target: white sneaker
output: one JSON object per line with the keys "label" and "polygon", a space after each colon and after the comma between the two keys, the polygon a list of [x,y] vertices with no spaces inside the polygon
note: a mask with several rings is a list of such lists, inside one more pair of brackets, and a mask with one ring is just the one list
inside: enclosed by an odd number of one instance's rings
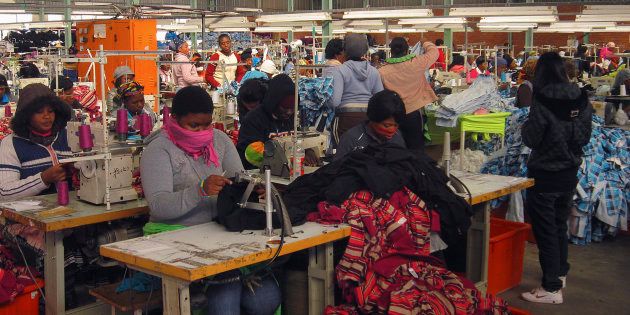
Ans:
{"label": "white sneaker", "polygon": [[566,288],[566,276],[560,276],[559,278],[562,282],[562,289]]}
{"label": "white sneaker", "polygon": [[563,299],[561,290],[553,292],[547,292],[544,288],[541,287],[534,289],[530,292],[521,293],[521,297],[525,300],[530,302],[550,304],[563,304]]}

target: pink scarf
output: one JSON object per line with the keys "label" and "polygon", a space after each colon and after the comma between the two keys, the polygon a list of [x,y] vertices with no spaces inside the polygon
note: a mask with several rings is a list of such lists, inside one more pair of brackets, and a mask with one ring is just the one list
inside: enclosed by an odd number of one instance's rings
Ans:
{"label": "pink scarf", "polygon": [[213,146],[213,129],[195,132],[182,128],[175,119],[171,117],[168,124],[164,124],[163,128],[166,132],[169,138],[174,144],[196,160],[202,155],[205,160],[207,165],[209,166],[211,162],[217,167],[219,166],[218,156]]}

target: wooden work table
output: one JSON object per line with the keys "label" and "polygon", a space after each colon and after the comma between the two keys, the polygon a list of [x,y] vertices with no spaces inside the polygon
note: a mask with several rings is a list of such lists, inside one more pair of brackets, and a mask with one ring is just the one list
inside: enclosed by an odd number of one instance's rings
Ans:
{"label": "wooden work table", "polygon": [[9,220],[35,227],[45,233],[45,246],[44,269],[46,300],[46,315],[79,314],[100,314],[104,311],[108,312],[110,308],[100,303],[96,303],[70,310],[65,310],[65,280],[63,234],[65,230],[77,227],[100,223],[132,217],[149,213],[149,209],[145,200],[141,199],[122,203],[111,204],[111,209],[107,210],[105,205],[93,205],[76,199],[76,192],[70,192],[70,203],[65,206],[57,205],[57,194],[23,198],[19,201],[39,201],[42,209],[17,211],[6,206],[4,201],[0,206],[0,210],[3,217]]}
{"label": "wooden work table", "polygon": [[[221,226],[216,223],[208,223],[187,228],[100,246],[101,255],[125,263],[131,268],[161,277],[164,309],[164,314],[190,314],[189,283],[213,275],[270,259],[278,245],[268,245],[269,237],[263,236],[261,231],[237,232],[228,232]],[[532,179],[457,172],[453,172],[470,190],[472,197],[471,203],[476,207],[483,207],[483,211],[477,211],[469,234],[467,275],[482,290],[486,288],[489,238],[489,201],[533,186]],[[285,243],[280,254],[283,255],[302,250],[309,249],[309,314],[321,314],[325,306],[333,303],[333,284],[332,242],[349,236],[350,228],[346,225],[326,226],[311,222],[292,228],[296,234],[285,238]]]}

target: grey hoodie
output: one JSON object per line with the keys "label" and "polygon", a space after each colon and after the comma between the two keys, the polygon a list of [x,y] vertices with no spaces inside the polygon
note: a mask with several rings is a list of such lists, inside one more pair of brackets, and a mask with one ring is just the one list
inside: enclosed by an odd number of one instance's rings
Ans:
{"label": "grey hoodie", "polygon": [[333,76],[333,87],[334,89],[332,101],[329,106],[338,111],[344,111],[343,108],[345,104],[366,104],[365,111],[367,108],[367,104],[372,95],[383,90],[383,86],[380,75],[376,68],[370,65],[368,61],[358,61],[348,60],[340,66],[334,68],[332,72]]}
{"label": "grey hoodie", "polygon": [[143,153],[141,161],[141,176],[143,189],[150,208],[150,221],[155,222],[190,226],[210,222],[217,214],[217,196],[202,197],[200,193],[200,181],[211,175],[221,175],[225,172],[225,177],[232,177],[237,172],[243,171],[243,167],[237,152],[232,142],[226,134],[214,129],[214,147],[219,158],[220,165],[216,168],[213,163],[208,166],[203,158],[196,160],[177,147],[168,137],[164,130],[153,132],[145,141],[147,146]]}

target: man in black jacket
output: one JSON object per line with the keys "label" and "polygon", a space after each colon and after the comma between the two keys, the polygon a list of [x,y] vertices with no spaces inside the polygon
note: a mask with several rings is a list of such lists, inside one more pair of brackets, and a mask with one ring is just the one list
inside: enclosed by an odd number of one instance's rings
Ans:
{"label": "man in black jacket", "polygon": [[535,178],[535,186],[527,191],[526,209],[530,217],[534,234],[539,248],[539,259],[543,273],[542,287],[521,295],[526,300],[539,303],[559,304],[563,302],[561,289],[565,286],[569,265],[567,261],[568,250],[567,221],[575,189],[578,181],[577,173],[582,161],[582,147],[589,142],[591,133],[592,108],[586,94],[575,84],[569,82],[561,58],[556,54],[544,54],[538,62],[534,84],[534,96],[528,120],[522,126],[522,140],[532,151],[528,163],[529,177]]}

